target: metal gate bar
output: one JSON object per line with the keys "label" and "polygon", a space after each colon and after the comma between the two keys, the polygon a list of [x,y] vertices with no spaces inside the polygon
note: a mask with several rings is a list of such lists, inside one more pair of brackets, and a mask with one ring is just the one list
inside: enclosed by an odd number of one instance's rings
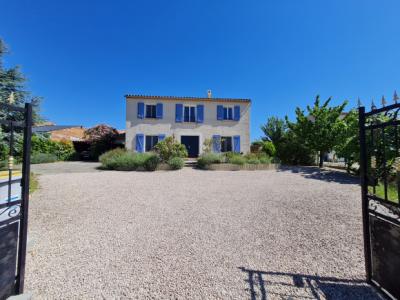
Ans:
{"label": "metal gate bar", "polygon": [[[377,109],[373,106],[371,112],[366,112],[364,107],[359,108],[360,167],[364,248],[366,278],[367,282],[379,290],[390,299],[400,299],[400,195],[400,159],[398,135],[400,104],[395,104]],[[394,200],[393,193],[389,194],[389,183],[392,191],[394,181],[397,194]]]}

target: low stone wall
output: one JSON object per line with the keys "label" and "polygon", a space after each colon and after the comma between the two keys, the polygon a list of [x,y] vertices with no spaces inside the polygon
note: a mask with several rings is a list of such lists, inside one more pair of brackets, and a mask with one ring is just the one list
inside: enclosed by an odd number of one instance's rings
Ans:
{"label": "low stone wall", "polygon": [[280,165],[278,164],[249,164],[239,165],[227,163],[223,163],[219,164],[212,164],[206,169],[208,170],[223,171],[234,171],[247,170],[251,171],[260,170],[274,170],[278,169]]}

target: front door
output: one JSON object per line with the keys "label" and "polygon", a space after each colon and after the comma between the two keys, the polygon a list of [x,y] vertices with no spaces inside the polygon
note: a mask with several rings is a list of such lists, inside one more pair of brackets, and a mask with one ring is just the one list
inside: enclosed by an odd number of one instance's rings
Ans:
{"label": "front door", "polygon": [[188,152],[188,157],[193,158],[198,157],[199,153],[199,136],[181,136],[181,142],[186,148]]}

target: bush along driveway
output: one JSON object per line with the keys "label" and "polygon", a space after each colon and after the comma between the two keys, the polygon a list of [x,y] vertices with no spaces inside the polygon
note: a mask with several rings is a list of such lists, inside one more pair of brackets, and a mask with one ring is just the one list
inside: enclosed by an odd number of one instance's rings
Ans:
{"label": "bush along driveway", "polygon": [[26,289],[39,299],[145,299],[332,299],[379,299],[372,289],[363,283],[364,274],[360,197],[359,187],[351,181],[335,180],[335,176],[326,177],[288,170],[273,171],[209,172],[186,168],[175,172],[102,172],[41,175],[40,180],[41,188],[31,196],[29,234],[34,241],[27,256]]}

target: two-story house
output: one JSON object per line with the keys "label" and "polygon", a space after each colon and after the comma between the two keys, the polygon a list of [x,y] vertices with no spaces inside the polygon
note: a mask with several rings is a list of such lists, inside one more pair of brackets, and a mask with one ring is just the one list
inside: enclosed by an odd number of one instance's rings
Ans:
{"label": "two-story house", "polygon": [[194,97],[154,96],[132,95],[126,95],[126,148],[139,152],[146,152],[151,151],[154,145],[168,136],[173,136],[176,140],[185,145],[188,151],[189,157],[197,157],[202,151],[204,141],[209,138],[212,142],[212,151],[217,152],[231,152],[246,153],[250,151],[250,136],[249,132],[251,99],[212,98],[209,90],[207,98]]}

